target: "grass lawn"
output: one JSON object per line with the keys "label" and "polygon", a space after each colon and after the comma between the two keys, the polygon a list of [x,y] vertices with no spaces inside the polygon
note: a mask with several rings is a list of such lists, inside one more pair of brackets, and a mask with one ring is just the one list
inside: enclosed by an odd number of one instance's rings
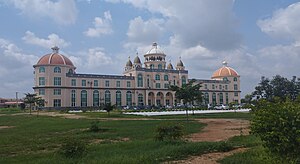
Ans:
{"label": "grass lawn", "polygon": [[[234,113],[206,114],[190,115],[191,120],[187,123],[184,115],[172,116],[161,116],[145,117],[154,119],[161,118],[158,120],[103,120],[99,122],[100,128],[103,130],[99,132],[92,132],[88,131],[94,119],[68,119],[57,117],[40,116],[24,114],[25,115],[12,115],[12,114],[24,112],[16,109],[0,109],[0,126],[11,126],[11,128],[0,129],[0,163],[157,163],[170,160],[183,159],[191,155],[197,155],[210,152],[221,151],[228,148],[237,147],[251,147],[249,160],[256,151],[260,149],[261,141],[254,136],[241,136],[233,137],[226,142],[197,142],[195,143],[183,141],[173,142],[160,142],[154,140],[156,126],[167,123],[176,124],[183,124],[185,135],[200,131],[205,125],[192,120],[195,118],[229,118],[250,119],[252,115],[245,113]],[[81,158],[77,158],[69,159],[60,154],[60,149],[63,143],[70,138],[84,142],[87,146],[87,153]],[[107,113],[93,113],[86,112],[78,115],[85,115],[94,118],[143,118],[143,116],[139,116],[123,115],[118,112],[112,112],[108,117]],[[238,153],[237,156],[229,157],[221,161],[222,163],[245,162]]]}

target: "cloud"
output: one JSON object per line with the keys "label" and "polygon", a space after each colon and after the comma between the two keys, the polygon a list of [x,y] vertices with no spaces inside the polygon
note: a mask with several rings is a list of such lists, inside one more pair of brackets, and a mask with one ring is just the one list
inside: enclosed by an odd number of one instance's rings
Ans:
{"label": "cloud", "polygon": [[37,37],[34,33],[30,31],[26,31],[25,36],[21,38],[26,42],[26,43],[39,46],[41,47],[48,48],[55,46],[55,45],[61,47],[66,47],[70,45],[70,43],[65,41],[65,40],[60,38],[57,34],[53,34],[48,35],[48,39],[44,39]]}
{"label": "cloud", "polygon": [[297,2],[287,7],[287,8],[276,10],[270,18],[262,19],[261,19],[257,21],[257,25],[261,28],[262,32],[264,32],[269,35],[273,37],[277,37],[281,39],[291,39],[295,41],[300,41],[300,30],[299,32],[300,26],[299,18],[300,16],[300,2]]}
{"label": "cloud", "polygon": [[94,23],[93,21],[94,27],[92,28],[88,28],[88,30],[84,32],[85,35],[91,37],[100,37],[101,35],[105,35],[113,33],[112,26],[112,20],[111,16],[110,11],[106,11],[104,12],[104,16],[103,18],[97,17],[94,18]]}
{"label": "cloud", "polygon": [[76,7],[76,4],[74,0],[62,0],[55,2],[54,2],[50,0],[12,0],[7,2],[7,3],[12,4],[16,8],[22,11],[21,12],[21,13],[30,17],[37,18],[49,18],[56,22],[56,23],[64,25],[73,24],[75,23],[77,17],[78,11]]}
{"label": "cloud", "polygon": [[[109,1],[109,2],[116,3],[121,2],[130,4],[137,8],[140,8],[148,11],[157,17],[161,16],[163,20],[160,27],[164,30],[176,37],[182,46],[189,48],[200,45],[212,50],[230,50],[241,47],[241,36],[236,30],[238,23],[232,10],[234,1],[232,0],[215,1],[211,0],[191,1],[179,1],[167,0],[163,1],[155,0],[118,0]],[[142,27],[141,23],[146,24],[150,22],[146,21],[140,21],[140,27]],[[159,31],[152,33],[152,35],[159,35],[160,29]],[[158,18],[150,18],[154,20]]]}
{"label": "cloud", "polygon": [[37,56],[24,53],[23,51],[14,44],[7,40],[0,38],[0,58],[1,56],[0,65],[0,82],[1,80],[0,90],[1,96],[10,97],[15,97],[15,92],[20,92],[19,97],[23,97],[23,93],[29,92],[33,92],[32,88],[33,84],[33,73],[32,75],[33,70],[32,65],[36,63],[38,59]]}

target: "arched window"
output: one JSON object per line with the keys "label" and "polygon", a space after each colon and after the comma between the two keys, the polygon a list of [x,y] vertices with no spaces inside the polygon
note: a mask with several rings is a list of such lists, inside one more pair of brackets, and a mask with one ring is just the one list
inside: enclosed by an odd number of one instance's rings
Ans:
{"label": "arched window", "polygon": [[116,104],[117,106],[121,106],[121,91],[116,91]]}
{"label": "arched window", "polygon": [[235,76],[233,80],[236,81],[237,81],[237,78]]}
{"label": "arched window", "polygon": [[138,87],[143,87],[143,78],[142,74],[139,74],[138,77]]}
{"label": "arched window", "polygon": [[158,64],[158,69],[162,69],[162,65],[160,64]]}
{"label": "arched window", "polygon": [[132,104],[132,95],[131,91],[127,91],[126,94],[126,105],[131,106]]}
{"label": "arched window", "polygon": [[155,80],[160,80],[160,75],[158,74],[155,75]]}
{"label": "arched window", "polygon": [[86,90],[82,90],[81,93],[81,105],[82,107],[86,107],[87,105],[87,91]]}
{"label": "arched window", "polygon": [[223,99],[223,93],[219,93],[219,100],[220,104],[224,104]]}
{"label": "arched window", "polygon": [[186,84],[186,77],[184,76],[182,76],[182,85]]}
{"label": "arched window", "polygon": [[105,93],[105,104],[111,103],[111,96],[110,91],[106,90]]}
{"label": "arched window", "polygon": [[71,105],[72,107],[76,106],[76,92],[77,91],[73,90],[71,92]]}
{"label": "arched window", "polygon": [[98,90],[94,90],[93,93],[93,106],[99,106],[99,91]]}
{"label": "arched window", "polygon": [[150,69],[154,69],[154,65],[152,64],[150,64]]}
{"label": "arched window", "polygon": [[39,69],[39,73],[45,73],[45,67],[40,67]]}
{"label": "arched window", "polygon": [[169,77],[168,79],[168,75],[164,75],[164,81],[168,81]]}
{"label": "arched window", "polygon": [[223,81],[228,81],[228,79],[229,78],[225,77],[224,76]]}
{"label": "arched window", "polygon": [[61,73],[61,68],[59,67],[55,67],[54,69],[54,73]]}
{"label": "arched window", "polygon": [[204,95],[204,100],[205,104],[209,104],[209,94],[206,92]]}
{"label": "arched window", "polygon": [[142,94],[138,94],[138,105],[143,106],[144,104],[143,99],[143,95]]}
{"label": "arched window", "polygon": [[216,93],[213,93],[212,96],[212,103],[214,107],[216,104]]}
{"label": "arched window", "polygon": [[228,93],[225,93],[226,99],[226,104],[230,104],[229,103]]}

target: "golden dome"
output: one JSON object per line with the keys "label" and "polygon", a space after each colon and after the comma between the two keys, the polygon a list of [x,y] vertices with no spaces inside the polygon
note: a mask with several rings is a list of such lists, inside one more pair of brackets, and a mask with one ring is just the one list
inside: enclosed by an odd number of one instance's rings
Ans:
{"label": "golden dome", "polygon": [[223,63],[223,66],[214,72],[211,78],[219,78],[231,76],[233,77],[237,77],[239,76],[237,72],[232,68],[227,66],[227,62],[225,60]]}

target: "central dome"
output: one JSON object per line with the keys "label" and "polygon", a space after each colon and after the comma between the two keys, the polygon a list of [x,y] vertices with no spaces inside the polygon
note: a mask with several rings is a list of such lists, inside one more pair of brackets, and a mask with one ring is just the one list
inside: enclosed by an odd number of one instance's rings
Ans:
{"label": "central dome", "polygon": [[239,76],[237,72],[232,68],[227,66],[227,62],[225,60],[223,63],[223,67],[220,68],[214,72],[211,78],[213,79],[215,78],[230,77],[230,76],[233,77],[237,77]]}
{"label": "central dome", "polygon": [[53,52],[51,54],[47,54],[40,58],[36,65],[66,65],[74,67],[74,66],[71,60],[65,56],[61,54],[60,55],[58,51],[59,49],[58,47],[54,47],[52,48]]}
{"label": "central dome", "polygon": [[148,51],[147,51],[145,55],[152,54],[163,54],[164,56],[164,53],[158,46],[156,42],[155,41],[152,45],[152,48]]}

